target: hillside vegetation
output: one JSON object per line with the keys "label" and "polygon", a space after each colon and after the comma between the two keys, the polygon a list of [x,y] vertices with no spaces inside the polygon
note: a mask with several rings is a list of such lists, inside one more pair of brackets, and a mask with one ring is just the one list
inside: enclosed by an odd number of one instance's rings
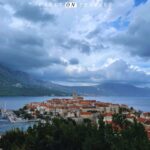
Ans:
{"label": "hillside vegetation", "polygon": [[89,119],[85,119],[83,123],[79,124],[70,119],[66,120],[56,118],[52,120],[51,124],[49,123],[36,125],[31,128],[31,127],[25,132],[18,129],[13,130],[8,132],[4,135],[2,137],[0,141],[0,146],[5,150],[149,150],[150,148],[150,141],[149,141],[142,125],[136,122],[132,123],[126,122],[123,119],[121,123],[120,120],[114,119],[115,123],[116,123],[116,127],[121,127],[121,130],[115,129],[109,124],[105,125],[100,117],[99,123],[99,127],[92,124]]}

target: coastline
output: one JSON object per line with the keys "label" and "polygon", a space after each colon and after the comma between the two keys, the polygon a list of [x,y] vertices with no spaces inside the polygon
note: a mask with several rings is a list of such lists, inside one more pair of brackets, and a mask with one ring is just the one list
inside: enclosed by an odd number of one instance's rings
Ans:
{"label": "coastline", "polygon": [[[19,97],[0,97],[0,102],[1,106],[5,104],[3,103],[6,102],[6,106],[9,110],[9,108],[14,108],[13,110],[19,109],[20,108],[27,104],[31,103],[32,102],[42,102],[48,100],[46,99],[51,99],[56,98],[58,97],[53,96],[53,97],[46,96],[42,97],[26,97],[23,96]],[[150,105],[149,101],[150,97],[147,98],[146,96],[145,101],[142,100],[145,98],[140,98],[140,99],[136,97],[130,97],[129,99],[126,97],[122,98],[112,97],[85,97],[85,99],[96,99],[105,102],[110,102],[117,103],[119,100],[119,103],[123,104],[124,102],[128,101],[129,105],[130,103],[129,107],[132,107],[134,103],[135,106],[138,105],[141,107],[143,107],[144,104],[144,108],[146,108],[149,112],[150,106]],[[7,131],[7,129],[11,129],[15,127],[18,127],[22,129],[22,128],[26,128],[26,125],[28,124],[30,124],[30,122],[27,122],[27,124],[26,123],[26,122],[20,124],[21,123],[9,123],[5,125],[0,122],[0,128],[2,128]],[[61,97],[63,96],[59,97],[58,98],[71,98],[70,96],[68,97]],[[135,101],[133,100],[131,99],[135,99]],[[138,103],[138,104],[135,103],[139,102]],[[14,105],[17,104],[16,106]]]}

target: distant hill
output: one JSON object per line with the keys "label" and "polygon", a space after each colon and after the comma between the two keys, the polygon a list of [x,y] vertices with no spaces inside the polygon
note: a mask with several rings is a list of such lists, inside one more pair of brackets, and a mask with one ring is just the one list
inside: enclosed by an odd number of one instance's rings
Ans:
{"label": "distant hill", "polygon": [[120,83],[105,83],[105,82],[95,86],[71,86],[73,87],[68,86],[64,86],[52,83],[52,82],[45,81],[37,79],[24,72],[20,71],[13,70],[3,65],[0,65],[0,96],[48,96],[46,95],[66,96],[71,95],[72,91],[76,91],[78,94],[86,96],[126,96],[143,97],[150,96],[150,89],[148,88],[143,88],[137,87],[133,85]]}
{"label": "distant hill", "polygon": [[[32,77],[26,73],[19,71],[13,70],[9,68],[4,66],[5,65],[0,65],[0,96],[37,96],[48,95],[52,95],[61,96],[68,95],[68,93],[53,88],[49,88],[44,85],[46,85],[44,81],[41,81],[36,79]],[[55,86],[51,83],[48,83],[50,87],[50,85]]]}
{"label": "distant hill", "polygon": [[140,88],[133,85],[128,84],[116,83],[102,83],[102,84],[94,86],[88,86],[80,87],[82,86],[70,87],[75,90],[79,93],[83,95],[87,95],[100,96],[132,96],[137,97],[135,96],[139,97],[150,96],[150,89],[148,88]]}
{"label": "distant hill", "polygon": [[138,97],[142,97],[146,96],[144,97],[150,96],[150,89],[148,88],[143,88],[137,87],[133,85],[120,83],[104,83],[94,86],[79,86],[71,87],[72,89],[73,91],[73,89],[82,95],[100,96],[128,96],[129,98],[129,96],[133,97],[131,96]]}

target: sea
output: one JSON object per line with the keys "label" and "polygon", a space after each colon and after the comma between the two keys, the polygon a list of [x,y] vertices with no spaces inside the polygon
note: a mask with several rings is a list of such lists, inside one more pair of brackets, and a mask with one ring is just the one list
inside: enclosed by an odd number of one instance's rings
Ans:
{"label": "sea", "polygon": [[[99,96],[95,97],[91,97],[87,96],[89,97],[84,97],[84,99],[89,100],[95,100],[103,102],[110,102],[116,104],[125,104],[138,110],[145,112],[150,112],[150,97],[101,97]],[[44,97],[0,97],[0,108],[3,108],[11,110],[16,110],[23,107],[24,106],[29,103],[34,102],[40,102],[52,99],[56,97],[43,96]],[[11,123],[7,120],[3,119],[0,119],[0,134],[4,134],[5,132],[15,128],[20,128],[21,130],[25,130],[29,127],[33,125],[33,123]],[[63,98],[61,97],[57,97],[58,98]],[[69,97],[64,97],[67,98],[71,98]]]}

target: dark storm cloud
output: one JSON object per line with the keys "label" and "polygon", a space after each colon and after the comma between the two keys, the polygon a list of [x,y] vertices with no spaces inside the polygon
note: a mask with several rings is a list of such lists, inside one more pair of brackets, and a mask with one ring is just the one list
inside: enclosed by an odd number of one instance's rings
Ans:
{"label": "dark storm cloud", "polygon": [[[45,38],[44,36],[40,36],[41,31],[38,25],[36,27],[37,29],[30,28],[25,26],[17,27],[18,24],[15,22],[14,26],[16,27],[14,28],[5,24],[1,27],[0,32],[0,63],[2,63],[11,67],[15,69],[20,70],[26,71],[37,68],[37,69],[47,67],[54,64],[66,66],[67,64],[59,58],[55,57],[51,57],[49,56],[49,52],[44,46],[45,42]],[[43,22],[48,21],[54,21],[55,17],[45,12],[44,10],[37,6],[30,5],[29,6],[28,1],[22,1],[14,0],[14,4],[13,2],[9,0],[5,0],[5,4],[11,6],[9,7],[14,9],[12,10],[17,13],[11,15],[13,15],[27,19],[33,22],[37,22],[39,21]],[[8,15],[8,21],[13,18],[11,18],[10,19]],[[31,22],[32,26],[34,25]],[[24,21],[21,22],[24,23]],[[18,1],[18,6],[17,4]],[[5,20],[6,22],[6,17]]]}
{"label": "dark storm cloud", "polygon": [[127,48],[125,49],[128,50],[131,54],[136,55],[143,57],[150,57],[150,41],[149,43],[150,36],[149,23],[144,22],[142,23],[137,25],[133,27],[133,26],[128,30],[127,34],[121,34],[117,36],[113,39],[114,43],[123,45]]}
{"label": "dark storm cloud", "polygon": [[43,39],[39,37],[35,37],[32,35],[27,35],[25,36],[17,37],[15,42],[16,42],[17,45],[25,45],[38,46],[42,46],[43,44]]}
{"label": "dark storm cloud", "polygon": [[[5,32],[1,31],[0,32],[1,36],[0,39],[0,61],[5,64],[16,69],[26,70],[34,68],[46,67],[47,66],[54,62],[54,60],[53,59],[51,63],[51,59],[48,56],[48,55],[47,51],[43,49],[43,39],[40,37],[35,33],[33,34],[32,32],[9,30],[9,28],[7,32],[7,29]],[[56,59],[55,62],[56,64]]]}
{"label": "dark storm cloud", "polygon": [[99,27],[97,28],[89,33],[88,32],[87,38],[91,39],[92,38],[99,36],[100,36],[101,30]]}
{"label": "dark storm cloud", "polygon": [[56,58],[50,58],[49,62],[52,66],[54,64],[67,66],[68,64],[68,63],[64,61],[59,58],[55,57]]}
{"label": "dark storm cloud", "polygon": [[73,59],[70,59],[70,63],[71,65],[75,65],[79,64],[79,60],[75,58],[71,58]]}
{"label": "dark storm cloud", "polygon": [[102,4],[103,2],[103,6],[106,6],[114,2],[116,0],[103,0]]}
{"label": "dark storm cloud", "polygon": [[24,70],[22,71],[27,71],[32,69],[36,69],[48,67],[53,65],[57,65],[66,66],[70,64],[73,65],[78,64],[78,60],[75,58],[72,59],[67,62],[56,56],[55,57],[49,56],[49,51],[44,48],[44,40],[38,34],[30,32],[22,31],[15,31],[11,30],[11,34],[9,30],[8,31],[7,33],[6,31],[4,32],[0,31],[1,36],[0,39],[0,62],[11,67],[15,69]]}
{"label": "dark storm cloud", "polygon": [[103,3],[110,3],[114,2],[114,0],[103,0]]}
{"label": "dark storm cloud", "polygon": [[37,6],[34,6],[30,4],[25,4],[23,5],[16,11],[15,16],[26,19],[33,22],[45,22],[49,21],[54,22],[55,20],[55,16],[51,14],[49,14],[45,12],[44,11],[43,9]]}
{"label": "dark storm cloud", "polygon": [[91,52],[91,47],[87,44],[85,43],[84,45],[84,43],[80,45],[81,52],[88,54]]}
{"label": "dark storm cloud", "polygon": [[72,49],[76,49],[83,53],[87,54],[91,54],[89,53],[92,52],[92,46],[87,42],[74,39],[71,39],[67,38],[69,39],[63,38],[64,39],[60,38],[57,38],[57,42],[61,47],[69,50]]}
{"label": "dark storm cloud", "polygon": [[[108,48],[108,46],[106,47],[103,42],[103,38],[97,36],[95,40],[99,40],[95,43],[91,43],[87,41],[83,40],[75,39],[67,38],[69,39],[63,38],[57,38],[57,43],[56,41],[57,45],[58,45],[63,48],[67,50],[77,50],[84,54],[85,54],[89,55],[92,54],[92,52],[104,50],[107,48]],[[89,39],[92,38],[90,39],[94,38],[94,35],[89,35],[88,39],[89,37]],[[94,33],[95,32],[91,33],[94,34]],[[96,32],[95,34],[97,34]]]}
{"label": "dark storm cloud", "polygon": [[48,0],[51,2],[57,2],[61,3],[62,2],[66,2],[70,0]]}

